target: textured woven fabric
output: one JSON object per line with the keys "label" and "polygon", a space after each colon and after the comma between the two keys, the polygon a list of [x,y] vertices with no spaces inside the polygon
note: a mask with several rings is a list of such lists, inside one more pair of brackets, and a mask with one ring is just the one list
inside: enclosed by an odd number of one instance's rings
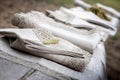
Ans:
{"label": "textured woven fabric", "polygon": [[48,17],[42,13],[37,11],[31,11],[33,12],[23,13],[18,13],[14,15],[12,21],[13,25],[17,26],[21,28],[43,28],[49,30],[55,35],[59,37],[69,41],[85,50],[90,52],[93,53],[93,51],[102,40],[103,42],[103,38],[106,38],[105,35],[106,37],[106,33],[105,32],[93,30],[84,32],[85,33],[79,32],[81,31],[77,29],[72,27],[73,26],[69,26],[55,21],[55,20]]}
{"label": "textured woven fabric", "polygon": [[[9,44],[12,48],[29,53],[30,54],[41,57],[48,59],[63,65],[75,70],[79,71],[83,71],[85,67],[89,62],[91,58],[91,54],[88,52],[80,48],[65,40],[60,38],[56,37],[57,38],[60,40],[59,43],[55,44],[45,45],[42,43],[42,41],[48,39],[55,38],[55,36],[51,35],[53,34],[48,31],[43,29],[1,29],[0,32],[1,36],[2,34],[4,38],[5,36],[5,39],[9,40]],[[43,34],[44,32],[44,36]]]}

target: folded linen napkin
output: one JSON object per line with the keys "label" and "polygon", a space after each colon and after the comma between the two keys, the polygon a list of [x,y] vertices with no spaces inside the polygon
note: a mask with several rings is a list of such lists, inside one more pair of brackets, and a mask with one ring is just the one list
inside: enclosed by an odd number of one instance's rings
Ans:
{"label": "folded linen napkin", "polygon": [[79,18],[84,20],[90,23],[93,23],[104,27],[112,29],[112,30],[116,30],[116,29],[111,22],[112,21],[107,21],[102,19],[93,13],[88,11],[82,11],[81,13],[81,10],[79,14],[76,14],[76,12],[74,12],[64,7],[60,7],[62,8],[58,9],[66,14],[75,16],[79,17]]}
{"label": "folded linen napkin", "polygon": [[84,20],[83,20],[78,17],[74,15],[67,14],[63,12],[60,10],[53,11],[49,10],[45,11],[47,12],[47,16],[48,16],[55,19],[56,20],[64,23],[68,25],[72,25],[74,27],[81,29],[85,29],[90,30],[96,27],[96,26],[89,23]]}
{"label": "folded linen napkin", "polygon": [[[88,22],[82,19],[77,16],[79,13],[80,15],[82,11],[83,13],[87,11],[83,10],[80,9],[82,8],[77,7],[71,9],[67,9],[77,14],[75,15],[74,15],[70,13],[65,14],[67,13],[66,12],[61,10],[54,10],[56,11],[47,10],[47,16],[48,16],[55,19],[56,20],[60,22],[64,23],[68,25],[72,25],[72,26],[81,30],[82,29],[90,30],[94,29],[104,31],[108,33],[112,36],[115,35],[116,32],[116,28],[117,28],[119,24],[119,20],[116,18],[109,15],[108,15],[110,19],[111,19],[110,24],[112,24],[112,25],[115,29],[115,30],[111,29],[110,27],[106,27],[98,25],[91,23]],[[86,16],[85,14],[84,16]]]}
{"label": "folded linen napkin", "polygon": [[[96,32],[98,31],[91,31],[87,33],[81,33],[78,29],[71,27],[73,26],[68,26],[64,24],[60,23],[59,23],[48,17],[43,14],[43,13],[35,11],[31,11],[33,12],[23,13],[18,13],[14,15],[12,21],[13,25],[18,26],[21,28],[36,28],[34,27],[43,28],[49,30],[55,35],[69,41],[83,49],[84,49],[92,53],[93,53],[93,51],[102,40],[103,42],[103,37],[104,39],[108,36],[106,36],[104,32],[100,31]],[[104,37],[105,35],[106,37]]]}
{"label": "folded linen napkin", "polygon": [[[78,71],[83,71],[85,67],[89,62],[91,57],[91,54],[88,52],[82,49],[67,41],[63,39],[56,37],[53,35],[48,31],[43,29],[38,28],[36,29],[0,29],[0,36],[1,34],[3,38],[4,37],[9,40],[9,44],[12,48],[22,51],[26,52],[33,55],[42,57],[53,61],[58,63],[75,70]],[[57,38],[60,40],[59,41],[58,43],[51,44],[47,44],[47,45],[42,42],[45,40],[46,40]]]}

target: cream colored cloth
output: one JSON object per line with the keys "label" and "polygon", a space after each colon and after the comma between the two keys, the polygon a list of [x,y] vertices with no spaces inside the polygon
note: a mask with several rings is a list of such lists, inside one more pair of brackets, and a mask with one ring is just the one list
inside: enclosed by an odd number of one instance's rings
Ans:
{"label": "cream colored cloth", "polygon": [[[107,26],[101,24],[101,20],[103,19],[99,20],[96,18],[98,16],[94,15],[93,17],[93,14],[89,12],[84,10],[80,10],[81,8],[82,7],[77,7],[69,9],[63,7],[58,10],[52,11],[51,10],[47,10],[47,15],[52,18],[53,18],[58,21],[64,23],[68,25],[72,25],[72,26],[81,30],[81,29],[85,29],[89,30],[94,29],[102,31],[109,33],[109,35],[114,36],[116,34],[117,30],[116,28],[119,26],[119,20],[116,18],[112,16],[111,17],[108,13],[107,16],[112,20],[110,21],[104,22],[107,23],[105,24],[109,26],[105,27]],[[89,19],[91,22],[93,18],[94,21],[91,23],[87,22],[86,20],[87,19]],[[84,18],[86,17],[85,21],[84,19],[83,19],[79,18],[82,16],[82,18],[84,15]],[[102,25],[100,25],[95,22],[97,20],[98,20],[97,22],[99,23],[100,20],[100,24]],[[82,12],[82,15],[81,14]],[[87,18],[86,16],[87,15]]]}
{"label": "cream colored cloth", "polygon": [[22,13],[17,13],[13,16],[12,20],[12,24],[21,28],[43,28],[49,30],[55,35],[59,37],[69,41],[83,49],[89,52],[93,53],[93,51],[101,41],[105,41],[103,40],[107,39],[107,36],[105,32],[101,31],[94,30],[83,32],[81,32],[82,30],[81,31],[75,28],[74,28],[71,26],[66,25],[62,23],[57,22],[53,19],[48,17],[41,12],[35,11],[30,11],[32,12]]}
{"label": "cream colored cloth", "polygon": [[[91,54],[84,50],[65,40],[54,36],[53,34],[52,36],[52,33],[48,31],[43,29],[38,28],[36,29],[0,29],[0,35],[3,35],[1,36],[6,38],[5,39],[9,40],[9,44],[11,47],[20,51],[27,52],[29,54],[30,54],[41,57],[51,60],[58,63],[75,70],[79,71],[83,71],[86,66],[89,62],[91,58]],[[59,40],[59,42],[55,44],[46,45],[41,42],[47,39],[51,39],[53,38],[58,38]]]}

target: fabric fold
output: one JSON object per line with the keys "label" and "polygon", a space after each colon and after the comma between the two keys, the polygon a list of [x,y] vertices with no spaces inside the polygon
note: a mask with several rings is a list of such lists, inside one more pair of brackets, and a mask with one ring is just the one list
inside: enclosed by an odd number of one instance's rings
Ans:
{"label": "fabric fold", "polygon": [[64,7],[61,7],[60,10],[65,13],[71,15],[73,15],[79,17],[79,18],[84,20],[90,23],[96,24],[102,26],[106,28],[111,28],[109,29],[115,30],[115,28],[111,22],[109,21],[104,20],[94,14],[94,13],[87,11],[79,12],[81,13],[77,14],[74,12]]}
{"label": "fabric fold", "polygon": [[[80,48],[67,41],[60,38],[59,37],[60,41],[58,44],[45,45],[41,43],[42,39],[39,39],[34,32],[34,29],[2,29],[1,28],[0,33],[5,39],[9,39],[9,43],[10,47],[11,47],[20,51],[21,51],[37,56],[45,58],[49,60],[53,61],[70,68],[75,70],[78,71],[83,71],[86,66],[89,62],[91,58],[91,54],[88,52],[84,50],[83,50]],[[39,35],[39,37],[43,38],[44,35]],[[34,40],[33,38],[29,38],[29,37],[33,37],[34,35]],[[46,32],[45,34],[47,35]],[[28,35],[23,35],[26,34]]]}
{"label": "fabric fold", "polygon": [[63,12],[59,10],[53,11],[47,10],[46,13],[47,11],[47,16],[51,17],[52,18],[53,18],[58,21],[66,24],[71,25],[76,28],[81,29],[85,29],[90,30],[96,27],[96,26],[89,23],[83,20],[76,16],[72,15],[66,14]]}
{"label": "fabric fold", "polygon": [[50,31],[55,35],[59,37],[69,41],[83,49],[90,52],[91,53],[93,53],[93,51],[101,41],[104,41],[103,38],[105,39],[105,37],[106,33],[102,31],[99,31],[93,30],[89,32],[85,33],[81,33],[78,29],[74,28],[71,26],[66,25],[62,23],[57,22],[54,20],[48,17],[42,13],[37,11],[30,11],[32,12],[24,13],[18,13],[14,15],[12,21],[13,25],[17,26],[21,28],[33,28],[37,27],[38,28],[42,28],[46,29]]}
{"label": "fabric fold", "polygon": [[[47,16],[52,18],[59,22],[66,23],[64,24],[70,25],[81,30],[82,29],[86,30],[90,30],[94,29],[106,32],[110,34],[112,36],[116,34],[116,29],[119,25],[119,20],[116,18],[109,15],[106,15],[112,20],[110,21],[109,22],[114,29],[111,28],[107,26],[107,27],[102,26],[94,24],[95,23],[90,23],[85,20],[82,19],[77,16],[78,15],[83,16],[79,14],[84,13],[88,12],[89,11],[81,10],[82,9],[78,7],[74,7],[76,8],[66,9],[68,10],[71,12],[73,12],[77,14],[75,15],[74,13],[74,15],[70,13],[66,13],[65,11],[67,10],[63,11],[61,9],[53,11],[49,10],[45,11],[47,12]],[[65,9],[67,8],[63,8]],[[85,14],[84,16],[86,16]]]}

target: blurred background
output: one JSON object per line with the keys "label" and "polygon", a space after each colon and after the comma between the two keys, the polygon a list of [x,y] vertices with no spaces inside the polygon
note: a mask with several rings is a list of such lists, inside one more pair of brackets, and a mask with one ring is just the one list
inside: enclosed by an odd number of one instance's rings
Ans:
{"label": "blurred background", "polygon": [[[15,26],[12,26],[10,20],[11,16],[15,13],[20,12],[27,12],[33,10],[35,10],[45,12],[46,9],[54,10],[59,8],[60,6],[64,6],[68,8],[73,7],[74,7],[73,0],[0,0],[0,28],[6,28],[11,27],[15,28]],[[105,45],[106,49],[107,56],[106,60],[107,58],[107,68],[108,80],[120,80],[120,29],[118,29],[118,33],[113,37],[110,37],[107,41]],[[120,0],[83,0],[90,4],[100,3],[104,4],[108,6],[110,6],[118,10],[119,12],[120,10]]]}

